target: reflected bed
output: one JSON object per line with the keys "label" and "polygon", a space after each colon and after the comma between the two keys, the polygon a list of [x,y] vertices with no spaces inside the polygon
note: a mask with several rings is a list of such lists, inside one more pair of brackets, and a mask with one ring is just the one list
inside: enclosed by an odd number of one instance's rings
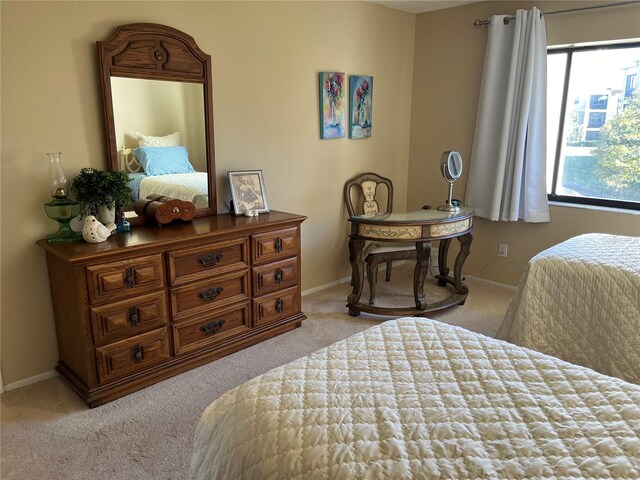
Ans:
{"label": "reflected bed", "polygon": [[133,193],[134,199],[142,198],[146,198],[150,195],[155,194],[192,202],[198,208],[206,208],[209,206],[208,193],[208,181],[206,172],[192,172],[194,173],[171,174],[155,176],[148,176],[144,173],[129,173],[131,179],[130,184]]}
{"label": "reflected bed", "polygon": [[[208,186],[208,173],[195,171],[189,161],[188,152],[185,147],[176,146],[174,147],[148,147],[135,149],[121,148],[120,153],[120,167],[127,172],[130,178],[130,186],[132,190],[132,200],[144,199],[151,195],[160,195],[194,203],[196,209],[209,207]],[[137,155],[143,154],[139,160]]]}

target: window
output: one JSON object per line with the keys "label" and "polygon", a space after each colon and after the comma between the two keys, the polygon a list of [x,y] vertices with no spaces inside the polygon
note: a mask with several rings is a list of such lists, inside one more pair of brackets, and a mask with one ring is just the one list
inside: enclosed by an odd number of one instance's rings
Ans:
{"label": "window", "polygon": [[593,112],[589,114],[589,117],[588,128],[599,128],[603,126],[605,122],[606,114],[607,113],[601,112]]}
{"label": "window", "polygon": [[608,101],[608,96],[606,95],[591,95],[590,98],[590,108],[595,110],[596,109],[605,110],[607,109]]}
{"label": "window", "polygon": [[587,141],[591,141],[600,140],[601,136],[600,131],[587,131],[585,136],[585,140]]}
{"label": "window", "polygon": [[555,201],[616,207],[640,210],[640,90],[637,80],[640,70],[640,42],[632,43],[552,49],[548,49],[547,148],[547,188],[549,199]]}
{"label": "window", "polygon": [[638,74],[634,73],[635,74],[631,74],[627,75],[626,81],[625,92],[625,96],[630,96],[633,92],[638,87],[637,82]]}

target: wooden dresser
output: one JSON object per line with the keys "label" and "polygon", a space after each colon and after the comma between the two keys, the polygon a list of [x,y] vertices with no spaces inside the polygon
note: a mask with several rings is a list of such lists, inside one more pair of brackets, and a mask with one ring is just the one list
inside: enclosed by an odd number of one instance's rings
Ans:
{"label": "wooden dresser", "polygon": [[38,243],[46,252],[59,351],[58,371],[90,406],[96,406],[297,327],[305,317],[301,310],[300,226],[306,217],[274,211],[257,217],[222,215],[198,218],[189,223],[152,227],[138,227],[127,233],[116,234],[101,244],[78,243],[55,245],[41,239]]}

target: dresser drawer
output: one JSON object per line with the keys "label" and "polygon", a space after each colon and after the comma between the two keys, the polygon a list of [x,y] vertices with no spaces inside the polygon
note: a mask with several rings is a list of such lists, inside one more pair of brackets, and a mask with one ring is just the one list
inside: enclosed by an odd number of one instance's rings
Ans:
{"label": "dresser drawer", "polygon": [[252,247],[252,258],[254,264],[263,263],[299,254],[299,229],[296,227],[286,229],[274,231],[262,234],[252,235],[251,239]]}
{"label": "dresser drawer", "polygon": [[224,340],[249,330],[250,325],[249,304],[247,302],[241,305],[232,306],[226,309],[220,310],[209,316],[199,316],[195,319],[179,323],[173,325],[174,354],[178,355],[195,350],[214,345]]}
{"label": "dresser drawer", "polygon": [[101,382],[109,381],[144,369],[150,366],[160,363],[169,357],[169,348],[166,328],[159,329],[101,347],[96,348],[96,356],[99,378]]}
{"label": "dresser drawer", "polygon": [[214,243],[204,246],[172,251],[168,253],[170,279],[172,286],[230,272],[248,267],[248,241],[245,237],[228,241]]}
{"label": "dresser drawer", "polygon": [[171,289],[171,300],[173,320],[177,321],[198,313],[206,313],[212,309],[221,307],[229,304],[246,300],[249,296],[248,287],[248,272],[244,271],[223,276],[197,283]]}
{"label": "dresser drawer", "polygon": [[163,263],[161,254],[160,254],[86,267],[86,273],[90,303],[97,303],[122,298],[127,298],[142,293],[162,288],[165,284]]}
{"label": "dresser drawer", "polygon": [[258,326],[285,318],[301,311],[299,287],[295,287],[278,292],[253,300],[253,310],[254,326]]}
{"label": "dresser drawer", "polygon": [[111,342],[140,333],[149,329],[165,325],[167,321],[167,314],[165,293],[161,291],[150,294],[139,296],[135,298],[101,306],[91,308],[90,312],[94,342],[99,345]]}
{"label": "dresser drawer", "polygon": [[298,257],[293,258],[256,267],[252,270],[253,290],[254,296],[257,296],[297,285],[299,276],[298,261]]}

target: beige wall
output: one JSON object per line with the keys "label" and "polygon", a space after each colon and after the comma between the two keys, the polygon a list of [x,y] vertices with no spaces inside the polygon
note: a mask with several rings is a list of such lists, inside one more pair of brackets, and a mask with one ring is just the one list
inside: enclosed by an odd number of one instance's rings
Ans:
{"label": "beige wall", "polygon": [[[58,359],[45,259],[34,241],[55,230],[55,224],[45,217],[42,205],[48,200],[46,151],[61,151],[67,173],[72,177],[85,165],[104,169],[106,161],[95,41],[109,38],[117,25],[135,22],[152,22],[170,25],[192,35],[202,50],[213,56],[215,140],[219,211],[225,211],[226,170],[262,168],[270,207],[309,216],[303,227],[303,290],[318,286],[348,275],[346,242],[347,224],[341,197],[344,180],[359,172],[374,170],[395,180],[398,208],[404,209],[409,149],[409,129],[415,16],[364,2],[9,2],[1,1],[1,139],[1,206],[2,258],[1,363],[4,382],[11,383],[51,370]],[[373,138],[364,140],[319,140],[317,73],[328,69],[375,76],[375,100]]]}
{"label": "beige wall", "polygon": [[[446,197],[447,185],[439,172],[440,155],[444,150],[458,149],[467,163],[462,178],[454,187],[454,198],[464,199],[484,57],[487,28],[473,28],[474,19],[488,19],[491,15],[514,13],[517,8],[530,8],[535,2],[485,2],[418,15],[416,27],[407,208],[415,209],[425,204],[439,205]],[[472,253],[465,265],[464,272],[503,283],[516,284],[530,258],[545,248],[581,233],[596,232],[632,235],[640,235],[640,215],[582,208],[551,206],[551,223],[539,224],[493,222],[476,218]],[[628,6],[546,16],[548,45],[556,45],[640,37],[640,4]],[[546,2],[537,2],[543,11],[561,10],[591,4],[595,2]],[[501,241],[509,245],[509,258],[497,258],[498,245]]]}

